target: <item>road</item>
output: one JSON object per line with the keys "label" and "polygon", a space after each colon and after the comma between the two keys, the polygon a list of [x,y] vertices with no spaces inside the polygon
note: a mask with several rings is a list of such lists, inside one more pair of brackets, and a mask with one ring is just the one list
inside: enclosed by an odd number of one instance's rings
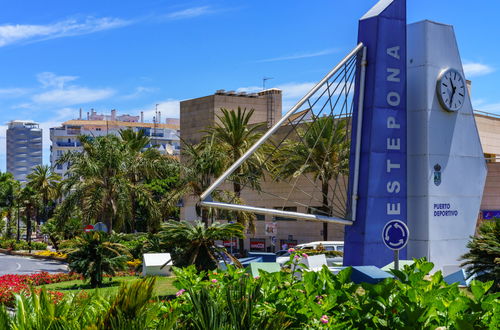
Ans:
{"label": "road", "polygon": [[36,259],[27,257],[0,254],[0,275],[11,274],[28,274],[40,272],[44,271],[49,273],[68,272],[66,264],[57,261],[51,260]]}

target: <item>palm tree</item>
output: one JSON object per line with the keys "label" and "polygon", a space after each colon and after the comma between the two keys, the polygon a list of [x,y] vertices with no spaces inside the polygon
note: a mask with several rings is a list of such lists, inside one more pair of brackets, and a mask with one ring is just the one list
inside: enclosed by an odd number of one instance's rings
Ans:
{"label": "palm tree", "polygon": [[[247,111],[238,107],[237,111],[221,108],[222,116],[217,116],[220,122],[206,131],[219,143],[225,155],[226,162],[225,167],[227,168],[237,161],[263,134],[259,131],[265,124],[263,123],[252,125],[248,124],[253,114],[254,110]],[[230,178],[233,183],[233,191],[238,198],[241,196],[241,191],[246,184],[254,188],[259,188],[259,184],[262,173],[261,165],[264,157],[263,152],[256,152],[235,171]]]}
{"label": "palm tree", "polygon": [[[211,134],[225,155],[225,169],[237,161],[262,135],[260,129],[265,126],[265,123],[250,125],[250,120],[255,110],[248,110],[238,107],[237,111],[221,108],[222,116],[217,116],[219,121],[215,126],[208,129],[207,132]],[[244,186],[249,186],[253,189],[260,190],[260,181],[263,176],[263,163],[266,155],[263,151],[264,148],[260,148],[249,158],[238,167],[229,178],[233,183],[233,189],[235,200],[241,200],[241,192]],[[246,227],[254,228],[255,215],[238,212],[236,220],[241,223]],[[243,237],[239,240],[240,254],[244,252]]]}
{"label": "palm tree", "polygon": [[[348,175],[349,167],[349,151],[350,145],[347,138],[348,130],[348,122],[344,119],[335,119],[329,116],[319,118],[303,127],[298,129],[299,138],[290,139],[285,142],[282,149],[274,159],[275,166],[273,172],[276,177],[295,178],[301,175],[312,174],[314,181],[319,181],[321,186],[322,200],[321,212],[326,215],[331,215],[333,211],[332,207],[329,203],[328,196],[330,192],[330,181],[338,179],[340,175]],[[328,223],[323,222],[323,240],[328,241]],[[338,212],[343,212],[343,210],[334,210]]]}
{"label": "palm tree", "polygon": [[500,291],[500,219],[496,218],[491,221],[484,221],[479,228],[478,235],[471,238],[473,239],[467,244],[469,252],[462,256],[462,260],[466,260],[460,266],[468,266],[467,269],[469,276],[476,276],[476,278],[482,281],[495,281],[492,290],[495,292]]}
{"label": "palm tree", "polygon": [[15,179],[11,173],[0,173],[0,209],[2,210],[1,215],[2,220],[5,217],[7,220],[5,235],[9,239],[13,234],[12,230],[15,226],[13,216],[14,211],[17,205],[17,197],[19,192],[20,186],[19,182]]}
{"label": "palm tree", "polygon": [[[151,192],[145,186],[141,180],[131,178],[136,169],[131,166],[134,161],[130,149],[119,137],[110,135],[94,138],[81,135],[80,139],[83,148],[82,152],[67,152],[57,162],[71,164],[67,173],[68,177],[64,182],[63,188],[66,195],[58,211],[59,218],[68,219],[74,212],[75,208],[79,208],[82,212],[84,222],[91,223],[102,221],[107,225],[109,233],[113,230],[121,230],[133,221],[135,214],[131,196],[145,205],[153,205]],[[154,212],[156,208],[152,207],[150,211]]]}
{"label": "palm tree", "polygon": [[[143,184],[148,181],[169,176],[172,170],[177,170],[176,166],[176,162],[173,158],[163,155],[154,147],[147,147],[151,145],[151,139],[141,130],[137,132],[128,129],[119,131],[121,139],[125,146],[126,155],[124,159],[126,163],[124,167],[127,175],[131,183],[135,188],[130,191],[131,210],[132,218],[128,224],[132,233],[135,229],[135,221],[137,204],[141,204],[143,210],[148,213],[148,232],[154,232],[159,229],[159,223],[161,215],[153,197],[146,187]],[[144,194],[149,195],[147,199],[138,199],[136,192],[140,188]]]}
{"label": "palm tree", "polygon": [[27,177],[28,181],[27,185],[31,187],[40,194],[42,203],[41,210],[38,210],[37,225],[40,225],[40,220],[46,222],[49,218],[53,209],[54,209],[55,201],[60,195],[60,185],[61,177],[57,174],[51,171],[50,167],[46,165],[37,165],[32,172]]}
{"label": "palm tree", "polygon": [[[177,190],[172,190],[164,199],[163,204],[165,208],[174,206],[183,196],[189,194],[198,197],[198,201],[203,192],[210,186],[212,178],[221,174],[224,166],[224,153],[217,143],[213,135],[209,135],[203,139],[200,143],[193,145],[183,140],[182,163],[178,164],[181,171],[181,181]],[[210,210],[200,207],[199,201],[196,206],[198,216],[201,216],[202,222],[208,225]]]}
{"label": "palm tree", "polygon": [[68,258],[68,263],[70,270],[81,274],[86,280],[90,280],[91,287],[97,287],[102,285],[103,278],[103,274],[107,274],[114,276],[117,271],[125,269],[127,260],[131,256],[126,247],[120,244],[109,241],[108,234],[98,231],[91,231],[93,232],[84,233],[80,236],[74,239],[74,243],[73,247],[67,250]]}
{"label": "palm tree", "polygon": [[29,249],[31,252],[32,221],[37,219],[38,211],[41,205],[41,196],[32,186],[27,185],[19,192],[18,202],[22,208],[22,213],[25,217],[26,229],[26,240],[28,243]]}
{"label": "palm tree", "polygon": [[238,223],[221,223],[215,222],[208,226],[198,220],[193,224],[186,221],[168,221],[162,228],[160,236],[167,248],[171,253],[175,266],[185,266],[194,264],[198,270],[216,269],[219,257],[225,256],[237,263],[237,260],[232,257],[225,249],[217,246],[214,241],[227,239],[233,237],[243,238],[243,226]]}

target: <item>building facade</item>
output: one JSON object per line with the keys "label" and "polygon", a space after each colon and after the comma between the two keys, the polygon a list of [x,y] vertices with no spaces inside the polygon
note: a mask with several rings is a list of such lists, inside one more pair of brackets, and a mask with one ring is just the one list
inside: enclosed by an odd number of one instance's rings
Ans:
{"label": "building facade", "polygon": [[7,172],[12,173],[15,179],[23,182],[27,181],[26,176],[31,173],[36,166],[42,164],[42,130],[39,126],[39,124],[33,121],[15,120],[9,122],[6,134]]}
{"label": "building facade", "polygon": [[131,129],[136,132],[142,131],[151,138],[151,145],[156,145],[162,153],[173,155],[178,155],[180,150],[179,127],[179,123],[178,119],[167,118],[164,123],[160,123],[161,117],[157,114],[152,123],[144,122],[143,114],[140,116],[122,115],[118,116],[116,110],[112,110],[110,115],[98,114],[93,110],[87,114],[87,119],[81,118],[64,122],[60,127],[54,127],[50,129],[51,150],[50,160],[55,172],[63,177],[67,170],[67,165],[56,164],[56,162],[65,152],[72,151],[78,151],[82,148],[78,138],[81,135],[91,136],[95,137],[108,135],[109,134],[118,135],[120,130]]}

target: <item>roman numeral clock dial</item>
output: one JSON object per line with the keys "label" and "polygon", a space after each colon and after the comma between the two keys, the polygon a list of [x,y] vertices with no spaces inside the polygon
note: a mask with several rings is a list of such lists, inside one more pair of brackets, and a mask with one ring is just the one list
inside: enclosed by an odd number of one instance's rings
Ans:
{"label": "roman numeral clock dial", "polygon": [[452,68],[443,70],[438,77],[437,84],[437,93],[438,99],[441,105],[445,110],[453,112],[458,111],[462,106],[465,101],[466,87],[465,80],[462,75],[458,70],[450,69]]}

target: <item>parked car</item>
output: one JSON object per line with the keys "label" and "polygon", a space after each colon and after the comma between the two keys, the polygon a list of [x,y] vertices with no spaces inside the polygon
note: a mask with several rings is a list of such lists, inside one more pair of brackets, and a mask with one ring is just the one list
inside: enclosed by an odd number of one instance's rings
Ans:
{"label": "parked car", "polygon": [[344,242],[342,241],[317,241],[313,242],[300,244],[296,246],[296,249],[307,250],[307,249],[316,250],[321,246],[326,251],[336,251],[343,252],[344,250]]}
{"label": "parked car", "polygon": [[[306,250],[318,250],[321,246],[323,250],[328,251],[337,251],[343,253],[344,249],[344,241],[316,241],[314,242],[306,243],[297,245],[295,249]],[[328,266],[332,266],[343,263],[343,256],[337,256],[333,257],[331,256],[327,256],[327,260]]]}

